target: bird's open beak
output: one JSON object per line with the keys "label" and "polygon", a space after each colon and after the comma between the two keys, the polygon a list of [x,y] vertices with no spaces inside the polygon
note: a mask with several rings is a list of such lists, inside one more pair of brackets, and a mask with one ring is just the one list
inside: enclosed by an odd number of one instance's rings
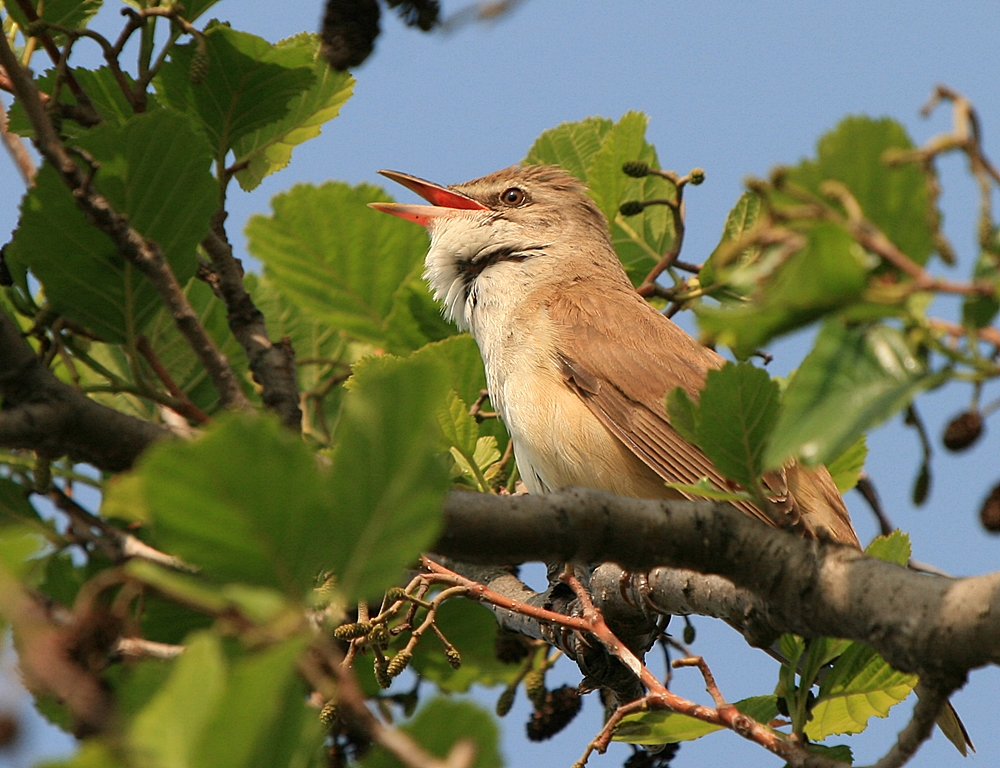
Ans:
{"label": "bird's open beak", "polygon": [[480,211],[489,210],[486,206],[471,198],[447,188],[405,173],[387,170],[379,170],[380,174],[405,186],[430,202],[431,206],[410,204],[388,203],[368,203],[369,207],[427,227],[437,218],[453,216],[460,211]]}

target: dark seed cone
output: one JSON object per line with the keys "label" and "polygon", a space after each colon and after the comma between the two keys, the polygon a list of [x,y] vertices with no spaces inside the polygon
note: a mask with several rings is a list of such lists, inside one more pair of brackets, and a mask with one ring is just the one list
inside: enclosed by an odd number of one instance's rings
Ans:
{"label": "dark seed cone", "polygon": [[984,427],[982,415],[977,410],[970,410],[956,416],[948,425],[943,436],[943,444],[950,451],[963,451],[975,443],[983,433]]}
{"label": "dark seed cone", "polygon": [[517,633],[502,629],[497,632],[495,640],[495,651],[496,657],[501,663],[510,664],[520,661],[527,657],[531,649],[531,643],[526,637]]}
{"label": "dark seed cone", "polygon": [[375,41],[380,31],[380,9],[376,0],[328,0],[322,25],[321,34],[322,43],[321,52],[333,68],[341,71],[358,66],[366,60],[373,50]]}
{"label": "dark seed cone", "polygon": [[991,490],[989,495],[982,505],[980,512],[980,519],[983,526],[986,530],[995,533],[1000,533],[1000,483]]}
{"label": "dark seed cone", "polygon": [[534,712],[527,724],[527,737],[533,741],[541,741],[552,737],[568,725],[574,718],[581,708],[581,697],[573,686],[563,686],[552,691],[548,692],[542,706]]}
{"label": "dark seed cone", "polygon": [[638,215],[642,213],[644,209],[643,204],[639,201],[627,201],[622,203],[619,209],[622,216],[628,217]]}
{"label": "dark seed cone", "polygon": [[659,751],[652,753],[644,749],[639,749],[625,761],[622,768],[669,768],[670,761],[676,756],[680,745],[676,743],[662,745]]}
{"label": "dark seed cone", "polygon": [[648,163],[641,161],[629,161],[624,163],[623,162],[622,170],[625,175],[635,178],[641,178],[646,176],[649,174],[650,170]]}
{"label": "dark seed cone", "polygon": [[430,30],[438,23],[440,14],[440,4],[438,0],[386,0],[388,7],[395,9],[399,15],[408,26],[416,27],[425,32]]}

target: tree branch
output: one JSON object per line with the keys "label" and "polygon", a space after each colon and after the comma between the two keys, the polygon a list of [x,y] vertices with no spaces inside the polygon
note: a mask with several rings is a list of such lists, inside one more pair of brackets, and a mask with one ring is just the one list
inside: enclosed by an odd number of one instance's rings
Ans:
{"label": "tree branch", "polygon": [[[758,636],[791,632],[807,637],[838,637],[869,643],[895,667],[947,688],[962,684],[969,669],[1000,662],[1000,573],[963,579],[921,574],[866,556],[851,547],[805,540],[787,532],[774,530],[723,503],[630,499],[579,488],[553,494],[507,497],[455,492],[445,502],[445,530],[434,550],[449,556],[481,563],[511,563],[532,560],[585,563],[612,562],[632,572],[664,565],[718,575],[753,594]],[[661,597],[653,591],[650,598],[656,605]]]}
{"label": "tree branch", "polygon": [[123,413],[98,403],[59,379],[41,363],[10,317],[0,310],[0,397],[3,403],[0,412],[0,445],[9,448],[28,449],[50,458],[67,455],[74,461],[90,463],[101,470],[115,472],[128,469],[149,445],[170,433],[165,427]]}
{"label": "tree branch", "polygon": [[264,406],[277,413],[284,425],[298,432],[301,428],[302,414],[299,403],[295,357],[290,340],[286,338],[275,344],[269,339],[264,315],[256,306],[244,287],[242,266],[233,255],[231,245],[216,232],[211,232],[202,242],[202,246],[208,254],[218,278],[217,284],[218,292],[227,307],[227,319],[231,331],[247,355],[254,379],[261,387]]}

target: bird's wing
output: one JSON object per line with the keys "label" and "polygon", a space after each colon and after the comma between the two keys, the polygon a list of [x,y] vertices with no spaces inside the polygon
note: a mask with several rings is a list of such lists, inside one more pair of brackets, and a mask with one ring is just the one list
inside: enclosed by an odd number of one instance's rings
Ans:
{"label": "bird's wing", "polygon": [[[559,292],[547,309],[557,330],[557,350],[567,383],[602,423],[652,469],[668,482],[691,484],[706,476],[720,490],[734,489],[700,449],[683,439],[668,421],[664,400],[666,393],[678,386],[697,398],[708,370],[721,367],[725,359],[703,346],[662,315],[626,286],[611,295],[592,296],[579,282]],[[804,515],[806,527],[814,531],[821,524],[839,541],[858,543],[846,509],[826,469],[811,470],[793,465],[780,472],[770,473],[763,480],[774,494],[778,508],[789,513],[793,524],[799,513]],[[741,502],[736,507],[772,525],[776,522],[754,505]]]}

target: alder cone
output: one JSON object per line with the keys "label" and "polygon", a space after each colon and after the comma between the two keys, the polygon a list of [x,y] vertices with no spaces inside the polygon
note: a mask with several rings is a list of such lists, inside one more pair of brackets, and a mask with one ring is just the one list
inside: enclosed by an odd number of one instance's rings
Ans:
{"label": "alder cone", "polygon": [[976,442],[983,432],[984,427],[982,415],[977,410],[971,410],[962,413],[955,417],[947,426],[943,436],[943,444],[950,451],[956,452],[965,450]]}
{"label": "alder cone", "polygon": [[980,514],[980,519],[983,526],[989,532],[1000,533],[1000,483],[993,488],[981,507]]}
{"label": "alder cone", "polygon": [[542,741],[552,737],[568,725],[580,710],[581,706],[581,699],[577,689],[571,686],[565,685],[547,693],[541,707],[534,712],[527,724],[527,735],[530,741]]}

